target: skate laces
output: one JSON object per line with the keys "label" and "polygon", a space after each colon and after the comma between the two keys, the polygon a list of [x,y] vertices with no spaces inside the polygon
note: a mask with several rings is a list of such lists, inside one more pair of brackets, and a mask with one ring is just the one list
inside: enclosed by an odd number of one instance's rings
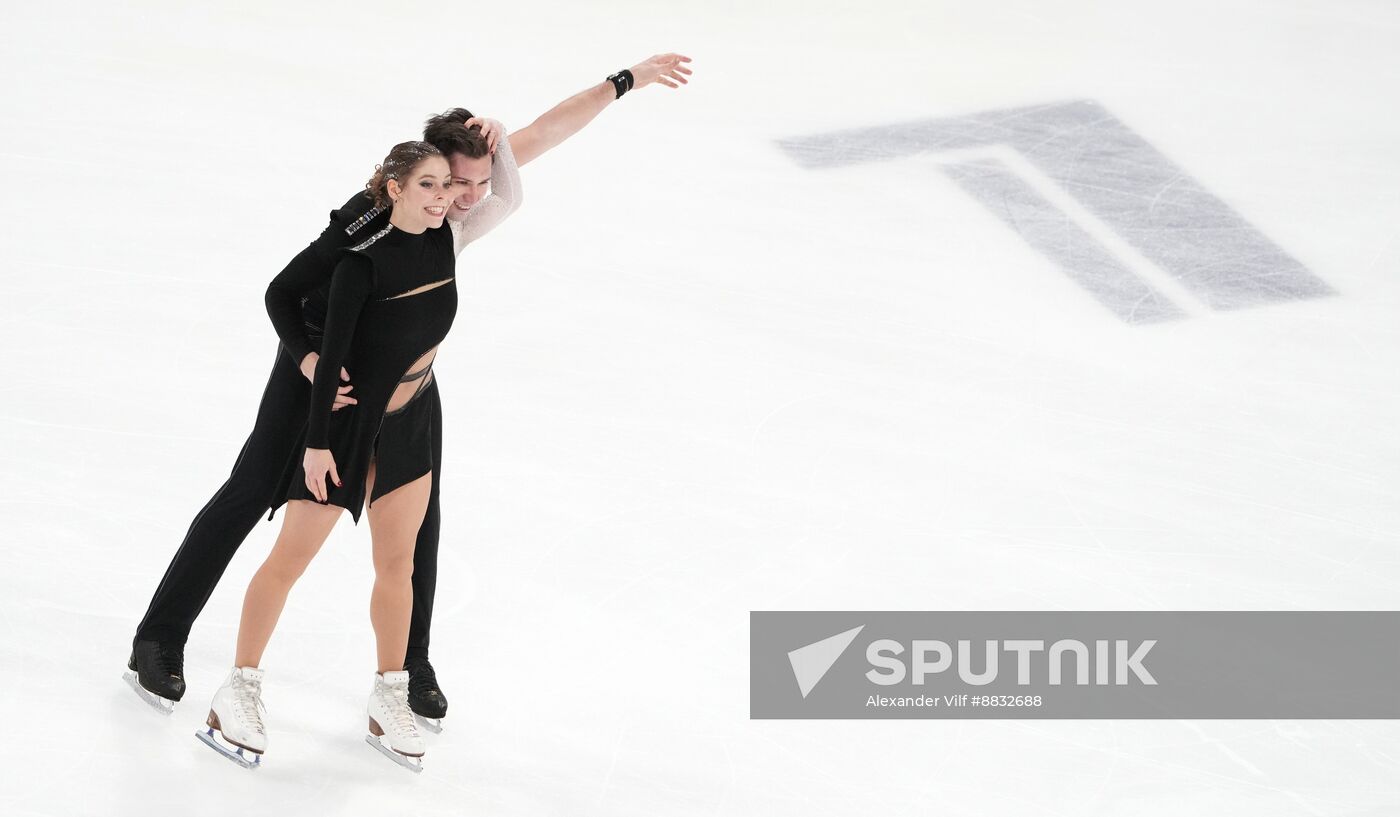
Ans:
{"label": "skate laces", "polygon": [[233,699],[236,714],[242,722],[249,724],[258,734],[265,734],[261,714],[266,711],[261,699],[260,680],[248,680],[239,675],[235,675],[233,687],[234,694]]}
{"label": "skate laces", "polygon": [[393,726],[397,734],[406,736],[417,737],[418,733],[415,719],[407,701],[408,692],[407,685],[399,685],[383,683],[380,694],[385,698],[386,708],[393,721]]}
{"label": "skate laces", "polygon": [[439,692],[434,670],[428,660],[410,662],[405,667],[409,672],[409,689],[412,695],[422,697],[433,692]]}
{"label": "skate laces", "polygon": [[164,673],[177,677],[182,677],[183,667],[183,648],[175,645],[162,642],[157,642],[157,662],[159,667]]}

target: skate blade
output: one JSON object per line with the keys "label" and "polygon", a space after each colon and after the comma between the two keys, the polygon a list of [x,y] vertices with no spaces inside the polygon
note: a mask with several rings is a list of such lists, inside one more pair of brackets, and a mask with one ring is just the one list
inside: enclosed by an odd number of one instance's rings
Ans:
{"label": "skate blade", "polygon": [[423,771],[422,759],[404,756],[384,745],[379,738],[373,735],[366,735],[366,742],[377,750],[396,763],[418,774]]}
{"label": "skate blade", "polygon": [[247,769],[256,769],[261,768],[261,755],[250,752],[240,747],[231,747],[225,744],[215,735],[212,727],[195,732],[196,737],[202,742],[229,760]]}
{"label": "skate blade", "polygon": [[175,702],[150,692],[140,685],[138,676],[135,672],[129,671],[122,676],[142,700],[157,711],[168,716],[174,713]]}
{"label": "skate blade", "polygon": [[443,730],[442,719],[434,718],[427,718],[414,712],[414,717],[419,727],[434,734],[442,734]]}

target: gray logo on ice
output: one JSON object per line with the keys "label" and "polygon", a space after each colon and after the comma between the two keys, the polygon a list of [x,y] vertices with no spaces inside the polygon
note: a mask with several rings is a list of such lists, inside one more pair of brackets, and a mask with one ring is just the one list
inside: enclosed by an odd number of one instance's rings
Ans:
{"label": "gray logo on ice", "polygon": [[1333,289],[1152,144],[1091,99],[981,112],[968,115],[833,132],[780,140],[779,144],[796,162],[813,169],[926,155],[935,157],[943,173],[986,207],[1028,244],[1124,322],[1135,325],[1180,319],[1187,312],[1149,280],[1154,278],[1215,310],[1229,310],[1335,294]]}
{"label": "gray logo on ice", "polygon": [[825,675],[864,627],[863,625],[786,653],[798,683],[804,700],[809,693]]}

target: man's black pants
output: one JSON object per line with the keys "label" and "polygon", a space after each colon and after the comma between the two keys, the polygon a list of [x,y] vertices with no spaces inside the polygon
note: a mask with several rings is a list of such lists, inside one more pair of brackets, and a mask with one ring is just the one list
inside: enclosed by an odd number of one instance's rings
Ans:
{"label": "man's black pants", "polygon": [[[268,510],[276,487],[291,456],[307,419],[311,386],[281,346],[261,401],[253,431],[241,451],[228,479],[196,516],[159,585],[134,639],[184,644],[193,625],[240,545]],[[442,417],[436,381],[423,397],[432,401],[433,477],[428,507],[416,543],[412,581],[414,597],[408,645],[409,656],[427,655],[437,564],[440,521],[439,511]]]}

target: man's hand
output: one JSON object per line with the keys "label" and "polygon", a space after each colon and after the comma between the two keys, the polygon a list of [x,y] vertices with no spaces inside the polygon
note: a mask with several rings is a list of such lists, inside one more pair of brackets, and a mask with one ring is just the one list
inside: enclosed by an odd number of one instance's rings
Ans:
{"label": "man's hand", "polygon": [[480,126],[482,136],[486,139],[490,152],[494,154],[500,134],[505,132],[504,127],[500,121],[481,117],[474,117],[464,122],[464,127]]}
{"label": "man's hand", "polygon": [[332,452],[328,449],[307,448],[304,455],[305,485],[319,503],[326,503],[328,494],[326,482],[328,472],[332,482],[339,488],[342,484],[337,472]]}
{"label": "man's hand", "polygon": [[641,88],[654,82],[659,83],[671,88],[678,88],[680,84],[688,84],[686,77],[694,73],[682,64],[691,62],[691,58],[679,54],[669,53],[654,56],[630,68],[634,79],[633,90]]}
{"label": "man's hand", "polygon": [[[346,369],[342,366],[339,377],[344,385],[339,386],[332,410],[336,411],[346,406],[357,404],[357,400],[348,394],[353,387],[349,382],[350,378]],[[320,356],[315,352],[310,352],[303,359],[300,365],[301,372],[310,382],[314,383],[315,369]]]}

